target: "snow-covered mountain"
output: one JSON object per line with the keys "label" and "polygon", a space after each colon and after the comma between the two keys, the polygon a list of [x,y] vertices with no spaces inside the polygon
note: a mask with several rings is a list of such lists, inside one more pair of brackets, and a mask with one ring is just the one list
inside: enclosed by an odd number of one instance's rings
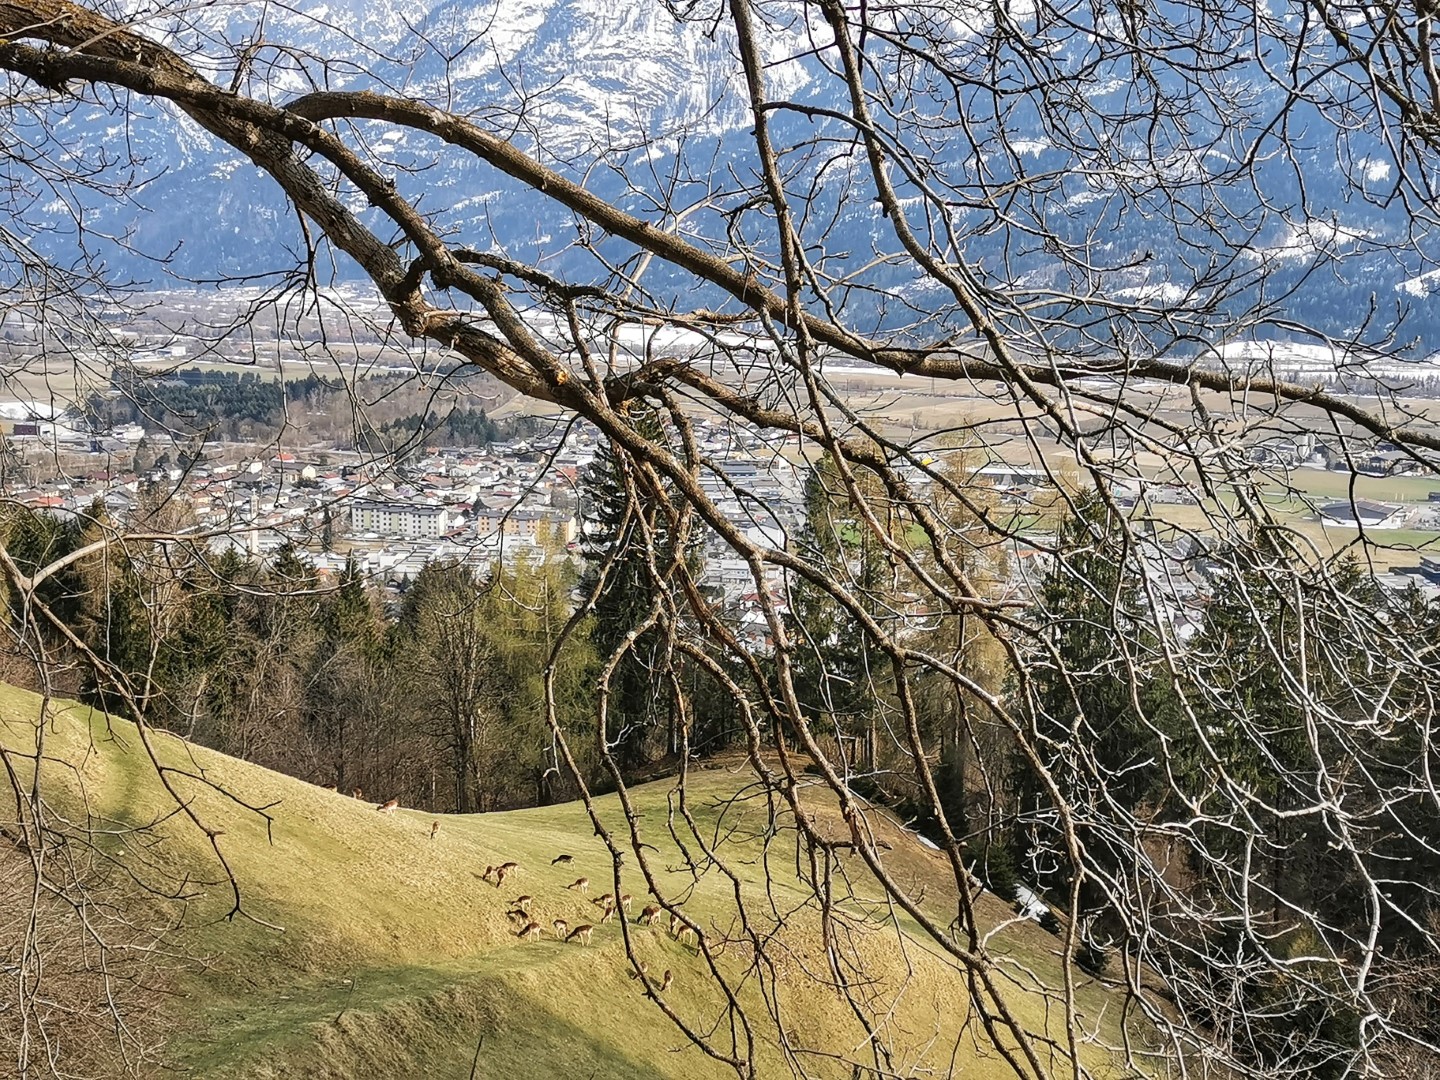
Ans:
{"label": "snow-covered mountain", "polygon": [[[254,43],[245,87],[278,103],[318,86],[402,93],[467,114],[604,195],[660,222],[656,206],[688,211],[680,227],[724,254],[739,239],[774,254],[768,219],[738,192],[754,182],[753,123],[730,25],[719,10],[642,0],[420,0],[336,0],[302,9],[246,2],[135,16],[140,29],[176,47],[222,85],[234,78],[233,42]],[[1097,135],[1094,163],[1060,146],[1023,94],[1002,114],[985,115],[983,95],[964,99],[946,128],[927,129],[931,153],[956,191],[982,176],[993,187],[1012,177],[1054,177],[1003,211],[955,199],[950,223],[979,281],[1037,296],[1092,290],[1145,311],[1209,303],[1205,261],[1220,236],[1230,237],[1231,276],[1250,277],[1251,293],[1276,302],[1275,313],[1345,334],[1370,317],[1391,321],[1403,305],[1422,354],[1440,348],[1437,245],[1385,191],[1394,178],[1383,147],[1352,137],[1348,161],[1337,160],[1334,139],[1297,138],[1291,152],[1260,158],[1242,183],[1202,184],[1234,164],[1235,140],[1166,155],[1151,143],[1130,162],[1112,147],[1141,136],[1139,126]],[[135,195],[119,200],[77,190],[27,202],[17,219],[58,259],[75,243],[77,204],[93,251],[98,236],[124,239],[105,256],[112,271],[165,286],[180,278],[249,277],[294,266],[303,235],[272,180],[163,104],[123,101],[112,108],[80,104],[33,118],[61,144],[134,162]],[[568,213],[482,164],[402,129],[366,122],[353,128],[376,164],[459,242],[506,251],[573,277],[599,277],[630,253],[622,244],[582,233]],[[879,212],[848,126],[818,113],[776,112],[773,122],[793,189],[809,196],[801,237],[835,278],[861,271],[849,302],[868,319],[905,321],[933,308],[937,321],[953,319],[948,295],[885,257],[900,246]],[[763,8],[768,94],[820,110],[845,108],[844,88],[826,66],[829,34],[816,10],[799,2]],[[1144,194],[1147,168],[1183,186],[1188,225]],[[1099,69],[1087,96],[1120,109],[1137,91],[1124,72]],[[1099,275],[1084,283],[1035,234],[1041,221]],[[877,109],[904,69],[873,45]],[[933,82],[917,88],[925,110],[943,117],[949,89]],[[1276,90],[1256,78],[1250,124],[1258,130]],[[968,24],[956,14],[952,63],[963,68]],[[646,281],[660,292],[694,285],[652,269]],[[1093,39],[1079,34],[1056,50],[1093,48]],[[901,179],[918,224],[925,224],[920,201]],[[1298,109],[1296,121],[1324,126],[1314,112]],[[1217,120],[1197,106],[1195,129]],[[980,131],[959,131],[960,113]]]}

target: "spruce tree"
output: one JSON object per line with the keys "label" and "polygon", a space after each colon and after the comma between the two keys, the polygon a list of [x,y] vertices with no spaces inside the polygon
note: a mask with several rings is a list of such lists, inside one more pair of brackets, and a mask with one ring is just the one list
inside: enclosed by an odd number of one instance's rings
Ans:
{"label": "spruce tree", "polygon": [[[875,767],[875,728],[881,706],[876,684],[886,673],[877,669],[877,655],[862,626],[833,596],[798,575],[791,587],[791,625],[796,644],[795,675],[797,696],[808,723],[819,723],[826,732],[860,747],[860,761],[851,761],[851,766]],[[878,542],[869,532],[868,526],[848,511],[848,501],[839,492],[839,481],[827,456],[806,475],[804,494],[806,517],[796,544],[797,553],[826,575],[845,582],[873,616],[881,606],[877,590],[884,577]]]}
{"label": "spruce tree", "polygon": [[[1161,751],[1150,725],[1165,706],[1166,687],[1162,680],[1146,679],[1144,651],[1155,636],[1143,618],[1138,575],[1125,569],[1134,563],[1122,557],[1120,528],[1106,504],[1092,492],[1078,498],[1075,513],[1060,526],[1055,561],[1041,588],[1042,615],[1050,629],[1050,652],[1038,655],[1032,667],[1027,706],[1030,728],[1027,741],[1066,804],[1095,808],[1105,801],[1131,812],[1155,794],[1165,779]],[[1058,894],[1069,888],[1074,875],[1052,798],[1028,755],[1017,750],[1012,777],[1018,824],[1013,844],[1026,877],[1043,890]],[[1086,833],[1079,838],[1099,862],[1109,865],[1125,859],[1123,853],[1105,854],[1112,837]],[[1132,672],[1140,677],[1142,691],[1132,697]]]}
{"label": "spruce tree", "polygon": [[[594,597],[591,643],[602,667],[650,615],[660,584],[655,577],[673,560],[675,539],[669,520],[658,507],[645,501],[642,490],[634,503],[628,498],[624,477],[625,462],[607,444],[581,475],[582,532],[579,540],[584,566],[579,586],[581,597]],[[606,721],[606,738],[622,770],[636,770],[651,761],[653,736],[658,730],[666,730],[666,751],[673,751],[678,743],[672,696],[662,668],[666,662],[662,637],[653,626],[638,635],[611,675]],[[655,441],[666,437],[660,420],[652,411],[636,418],[636,431]],[[694,547],[686,555],[695,569],[698,552]]]}

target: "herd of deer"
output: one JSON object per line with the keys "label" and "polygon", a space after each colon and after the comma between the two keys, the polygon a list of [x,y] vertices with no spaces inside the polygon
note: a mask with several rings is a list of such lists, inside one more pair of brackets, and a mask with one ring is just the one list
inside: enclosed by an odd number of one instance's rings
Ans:
{"label": "herd of deer", "polygon": [[[530,909],[536,898],[524,893],[513,900],[506,916],[518,921],[515,936],[523,941],[538,941],[545,934],[542,924],[534,919]],[[556,941],[576,942],[588,946],[597,927],[590,922],[572,926],[565,919],[556,917],[550,924]],[[603,925],[621,911],[628,915],[634,898],[626,892],[617,897],[608,892],[588,900],[600,910],[598,924]],[[521,873],[519,862],[508,861],[498,865],[487,865],[481,877],[499,890],[507,879]],[[638,970],[629,971],[630,978],[642,980],[649,989],[657,993],[667,992],[673,982],[673,971],[666,969],[658,986],[649,978],[647,962],[639,961]],[[668,934],[677,941],[695,944],[696,929],[679,915],[671,913]],[[663,910],[660,904],[645,905],[635,922],[640,925],[652,926],[658,921]],[[581,876],[564,888],[588,896],[589,878]],[[393,798],[376,805],[377,812],[392,814],[399,808],[399,800]],[[573,855],[561,853],[551,860],[551,866],[573,863]],[[435,819],[430,826],[429,838],[434,841],[441,824]],[[364,793],[358,786],[352,793],[355,799],[364,800]],[[336,791],[335,785],[327,785],[327,790]]]}
{"label": "herd of deer", "polygon": [[[624,893],[618,897],[608,892],[594,898],[588,898],[589,878],[581,876],[564,888],[586,895],[592,905],[600,909],[598,925],[604,925],[622,911],[628,916],[633,903],[632,894]],[[531,910],[535,898],[527,893],[515,898],[507,915],[519,922],[516,937],[528,941],[538,940],[545,933],[542,924],[534,920]],[[588,947],[597,924],[585,923],[571,927],[564,918],[555,918],[551,924],[556,940],[577,941]],[[519,871],[520,866],[512,861],[498,866],[487,866],[481,879],[492,882],[499,889],[506,877]],[[671,914],[670,935],[677,940],[694,942],[695,929],[678,916]],[[636,920],[637,924],[652,925],[658,921],[662,908],[656,903],[644,907]],[[667,970],[660,990],[667,989],[673,980],[672,973]],[[573,856],[560,854],[551,864],[572,862]],[[642,963],[640,975],[644,975],[645,967]]]}

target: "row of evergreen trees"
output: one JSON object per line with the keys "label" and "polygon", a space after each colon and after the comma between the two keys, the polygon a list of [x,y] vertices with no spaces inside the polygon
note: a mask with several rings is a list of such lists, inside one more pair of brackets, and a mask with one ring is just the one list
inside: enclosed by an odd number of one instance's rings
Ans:
{"label": "row of evergreen trees", "polygon": [[[91,393],[81,408],[83,416],[94,431],[130,424],[166,431],[181,439],[204,438],[236,439],[285,428],[289,411],[299,405],[306,411],[319,411],[337,398],[348,403],[357,386],[314,374],[296,379],[267,379],[254,372],[197,371],[190,368],[176,376],[161,377],[130,374],[117,378],[111,391]],[[378,453],[412,453],[434,446],[486,446],[492,443],[536,435],[544,422],[524,415],[495,421],[484,408],[456,407],[397,417],[377,427],[363,426],[354,434],[360,448]],[[404,379],[373,375],[357,384],[368,394],[383,395],[404,388]]]}
{"label": "row of evergreen trees", "polygon": [[419,452],[428,447],[485,447],[494,443],[534,437],[545,427],[545,422],[535,417],[518,416],[497,421],[489,416],[485,409],[456,409],[442,413],[434,409],[425,414],[414,413],[390,422],[379,431],[362,433],[361,442],[372,450],[396,453],[402,457]]}
{"label": "row of evergreen trees", "polygon": [[[133,376],[119,381],[120,394],[96,392],[86,400],[82,412],[97,431],[125,424],[140,424],[191,435],[212,432],[232,435],[241,421],[277,425],[283,418],[283,410],[287,400],[286,385],[277,379],[263,379],[255,372],[239,373],[209,372],[203,380]],[[291,400],[303,400],[296,396],[328,389],[322,379],[313,376],[290,383]]]}

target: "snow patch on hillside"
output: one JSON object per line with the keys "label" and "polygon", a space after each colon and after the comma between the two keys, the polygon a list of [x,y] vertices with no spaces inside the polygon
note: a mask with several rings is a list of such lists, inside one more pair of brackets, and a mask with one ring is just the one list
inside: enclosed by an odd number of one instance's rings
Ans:
{"label": "snow patch on hillside", "polygon": [[1373,236],[1368,231],[1347,226],[1333,220],[1310,219],[1290,226],[1272,246],[1260,249],[1258,253],[1282,260],[1307,259],[1319,255],[1334,257],[1346,249],[1354,250]]}
{"label": "snow patch on hillside", "polygon": [[1362,157],[1356,163],[1361,170],[1365,181],[1372,184],[1384,183],[1389,180],[1391,173],[1391,165],[1389,161],[1376,158]]}
{"label": "snow patch on hillside", "polygon": [[1396,286],[1396,290],[1415,297],[1423,298],[1435,293],[1440,293],[1440,269],[1423,273],[1400,282]]}

